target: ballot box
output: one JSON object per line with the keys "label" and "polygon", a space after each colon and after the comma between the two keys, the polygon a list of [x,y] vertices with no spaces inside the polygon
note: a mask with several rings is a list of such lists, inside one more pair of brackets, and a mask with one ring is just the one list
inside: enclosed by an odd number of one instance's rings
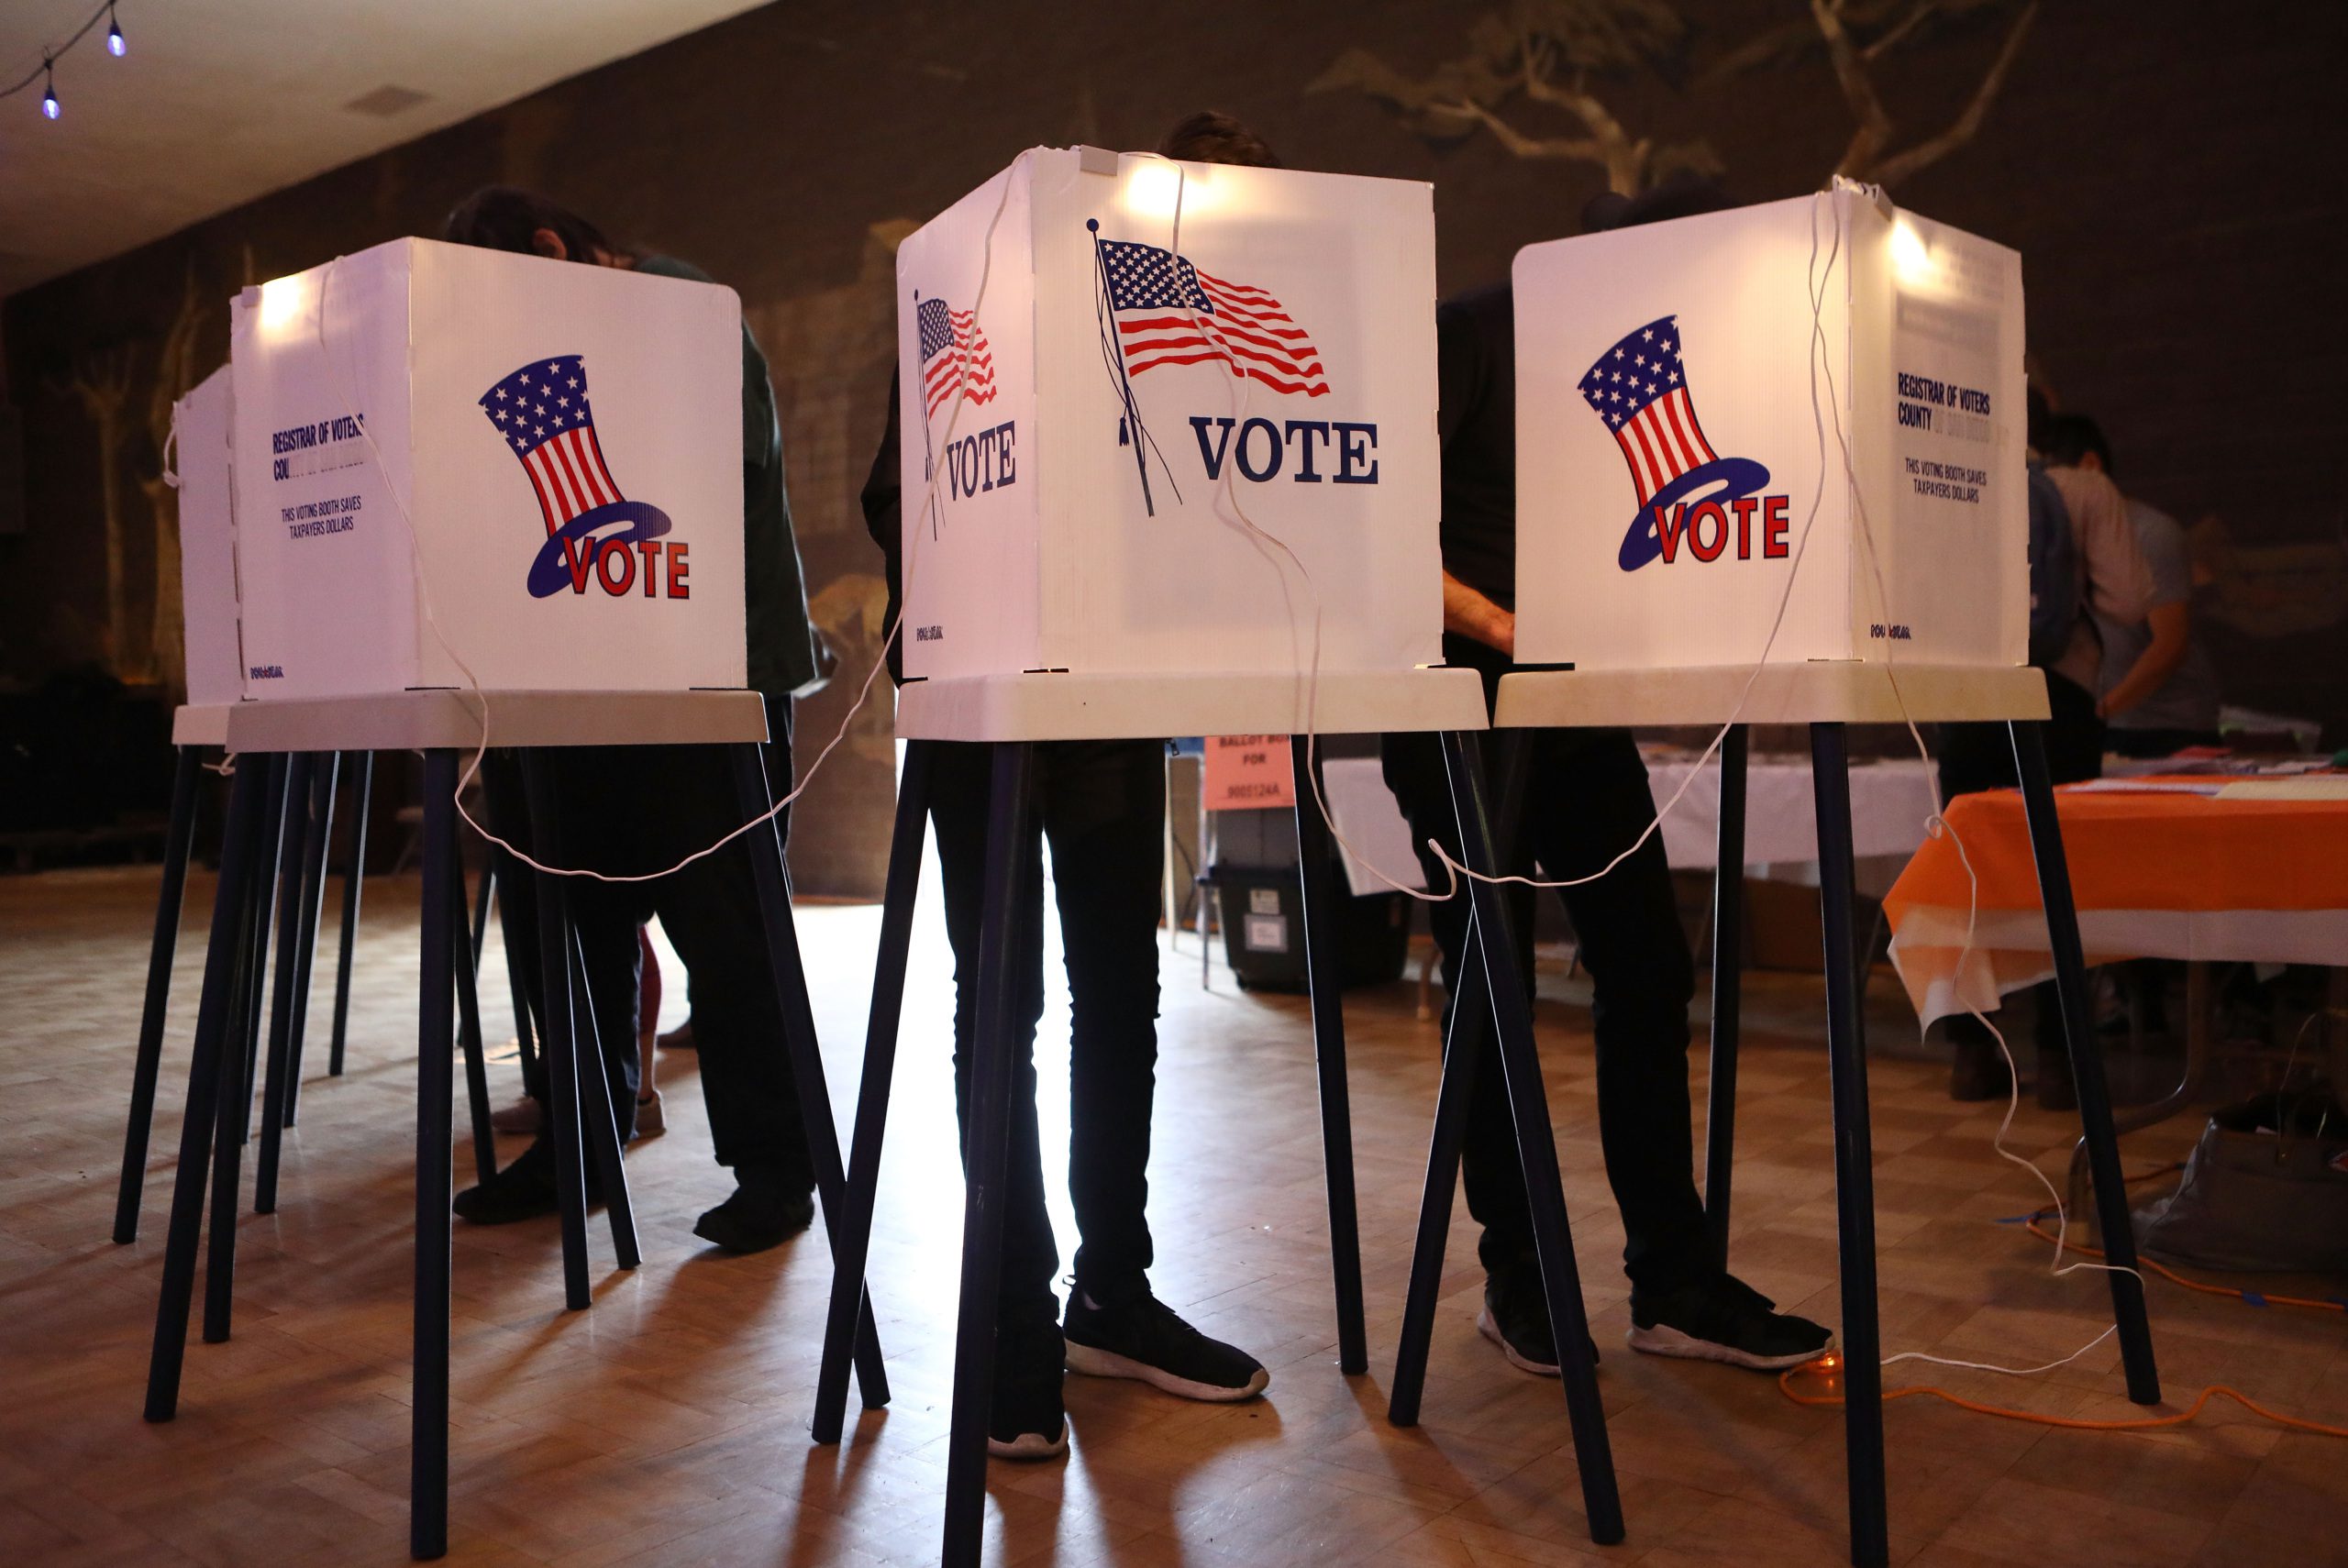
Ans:
{"label": "ballot box", "polygon": [[1401,671],[1441,658],[1432,193],[1424,182],[1191,163],[1089,148],[1031,149],[903,242],[897,266],[906,675],[935,679],[1052,671],[1289,674],[1312,665],[1316,610],[1323,672]]}
{"label": "ballot box", "polygon": [[232,309],[237,556],[241,592],[243,694],[249,699],[332,696],[478,685],[492,690],[678,690],[745,684],[740,311],[733,292],[712,284],[404,238],[242,292]]}
{"label": "ballot box", "polygon": [[2015,251],[1893,207],[1873,190],[1844,182],[1820,194],[1525,248],[1513,263],[1518,406],[1517,659],[1588,669],[1737,666],[1823,660],[2010,668],[2025,662],[2029,611],[2022,292]]}
{"label": "ballot box", "polygon": [[240,697],[246,674],[239,655],[238,599],[232,523],[232,372],[224,365],[178,401],[173,409],[174,462],[177,480],[184,656],[188,704],[208,706],[236,702]]}

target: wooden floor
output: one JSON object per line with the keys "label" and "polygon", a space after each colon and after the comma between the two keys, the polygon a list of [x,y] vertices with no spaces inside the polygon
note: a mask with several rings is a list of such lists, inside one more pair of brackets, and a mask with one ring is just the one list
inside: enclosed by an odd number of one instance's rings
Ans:
{"label": "wooden floor", "polygon": [[[1788,1403],[1770,1377],[1631,1353],[1619,1235],[1598,1158],[1585,1013],[1562,999],[1542,1006],[1552,1095],[1630,1535],[1603,1551],[1588,1541],[1557,1386],[1514,1373],[1472,1331],[1479,1281],[1464,1213],[1456,1224],[1422,1427],[1397,1431],[1383,1414],[1434,1081],[1435,1033],[1403,985],[1352,998],[1348,1020],[1373,1370],[1349,1381],[1335,1369],[1312,1074],[1302,1002],[1201,988],[1189,937],[1168,961],[1152,1205],[1160,1296],[1273,1369],[1268,1397],[1241,1407],[1190,1406],[1133,1385],[1069,1379],[1073,1450],[1065,1463],[992,1469],[990,1562],[1833,1564],[1846,1555],[1840,1417]],[[151,1427],[139,1415],[209,880],[192,885],[141,1238],[126,1248],[106,1239],[155,881],[150,871],[0,880],[0,1564],[393,1563],[404,1561],[415,960],[414,883],[370,884],[355,993],[350,1074],[324,1079],[325,984],[279,1213],[241,1220],[234,1340],[190,1346],[179,1419]],[[462,1562],[853,1564],[934,1562],[938,1540],[960,1196],[945,1064],[949,973],[933,913],[921,922],[871,1279],[896,1397],[829,1450],[805,1438],[828,1269],[820,1233],[756,1258],[712,1253],[689,1235],[693,1215],[722,1197],[690,1057],[667,1063],[670,1132],[628,1156],[646,1261],[624,1275],[596,1231],[593,1309],[564,1313],[553,1222],[457,1231],[451,1561]],[[1922,1564],[2348,1562],[2348,1443],[2276,1430],[2224,1408],[2187,1430],[2111,1436],[2006,1422],[1911,1398],[1888,1412],[1893,1560]],[[2033,1207],[2038,1191],[1989,1147],[1999,1108],[1952,1105],[1895,990],[1878,986],[1873,1081],[1885,1347],[2029,1365],[2072,1353],[2108,1323],[2099,1276],[2049,1277],[2049,1250],[1996,1220]],[[1828,1090],[1812,983],[1755,981],[1741,1111],[1735,1264],[1783,1306],[1836,1320]],[[2171,1401],[2216,1381],[2318,1419],[2348,1420],[2348,1319],[2197,1297],[2156,1281],[2151,1302]],[[836,1099],[854,1080],[877,911],[820,907],[800,914]],[[1887,1375],[2072,1418],[2130,1416],[2110,1341],[2057,1372],[2025,1380],[1899,1364]],[[2024,1109],[2014,1142],[2052,1167],[2071,1134],[2063,1120]],[[1064,1052],[1044,1052],[1046,1151],[1064,1146]],[[2131,1140],[2132,1170],[2183,1152],[2184,1123]],[[505,1022],[502,982],[483,991],[493,1033]],[[1058,1002],[1042,1038],[1066,1039]]]}

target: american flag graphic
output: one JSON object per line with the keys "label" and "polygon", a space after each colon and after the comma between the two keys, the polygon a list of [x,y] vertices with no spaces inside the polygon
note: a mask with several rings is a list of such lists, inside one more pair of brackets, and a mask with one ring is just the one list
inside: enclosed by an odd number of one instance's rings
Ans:
{"label": "american flag graphic", "polygon": [[1099,248],[1127,375],[1135,377],[1160,365],[1224,360],[1235,375],[1250,377],[1279,392],[1316,397],[1330,392],[1317,348],[1275,296],[1261,288],[1215,278],[1168,248],[1136,243],[1102,240]]}
{"label": "american flag graphic", "polygon": [[917,319],[926,413],[931,415],[959,389],[969,402],[982,404],[994,399],[997,391],[991,348],[973,311],[952,311],[944,300],[933,298],[918,302]]}
{"label": "american flag graphic", "polygon": [[1626,334],[1594,363],[1578,385],[1583,396],[1612,433],[1628,463],[1642,508],[1673,480],[1700,465],[1718,460],[1698,423],[1683,371],[1680,339],[1676,316],[1665,316]]}
{"label": "american flag graphic", "polygon": [[570,355],[531,362],[498,382],[477,401],[515,452],[534,486],[549,536],[581,513],[625,500],[605,465],[595,433],[582,358]]}

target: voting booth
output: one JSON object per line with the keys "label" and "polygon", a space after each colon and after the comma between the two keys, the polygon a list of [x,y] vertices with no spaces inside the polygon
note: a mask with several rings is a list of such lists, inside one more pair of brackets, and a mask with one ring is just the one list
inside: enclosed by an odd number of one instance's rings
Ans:
{"label": "voting booth", "polygon": [[173,413],[175,469],[177,477],[184,656],[188,704],[204,708],[239,701],[245,678],[239,652],[238,598],[233,533],[232,459],[233,397],[230,369],[223,366],[176,403]]}
{"label": "voting booth", "polygon": [[232,311],[237,556],[241,588],[243,695],[256,699],[381,694],[421,688],[629,690],[741,687],[745,680],[740,310],[735,293],[714,284],[404,238],[242,292]]}
{"label": "voting booth", "polygon": [[1513,264],[1518,402],[1517,658],[1523,663],[1623,669],[1744,665],[1843,660],[1994,668],[2026,661],[2028,596],[2022,289],[2017,252],[1891,207],[1870,191],[1841,183],[1822,194],[1528,247]]}
{"label": "voting booth", "polygon": [[904,241],[898,255],[906,676],[918,679],[1050,671],[1289,674],[1308,665],[1317,595],[1324,672],[1403,671],[1441,658],[1432,191],[1423,182],[1203,164],[1078,148],[1032,149]]}

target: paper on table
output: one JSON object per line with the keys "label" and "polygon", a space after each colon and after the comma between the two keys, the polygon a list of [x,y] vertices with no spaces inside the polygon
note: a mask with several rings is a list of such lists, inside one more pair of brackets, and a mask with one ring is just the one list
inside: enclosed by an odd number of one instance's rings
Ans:
{"label": "paper on table", "polygon": [[2348,801],[2348,776],[2331,775],[2249,779],[2229,782],[2217,791],[2219,799],[2298,801]]}
{"label": "paper on table", "polygon": [[2106,778],[2065,786],[2066,791],[2092,792],[2168,793],[2216,797],[2235,787],[2213,779],[2210,781]]}

